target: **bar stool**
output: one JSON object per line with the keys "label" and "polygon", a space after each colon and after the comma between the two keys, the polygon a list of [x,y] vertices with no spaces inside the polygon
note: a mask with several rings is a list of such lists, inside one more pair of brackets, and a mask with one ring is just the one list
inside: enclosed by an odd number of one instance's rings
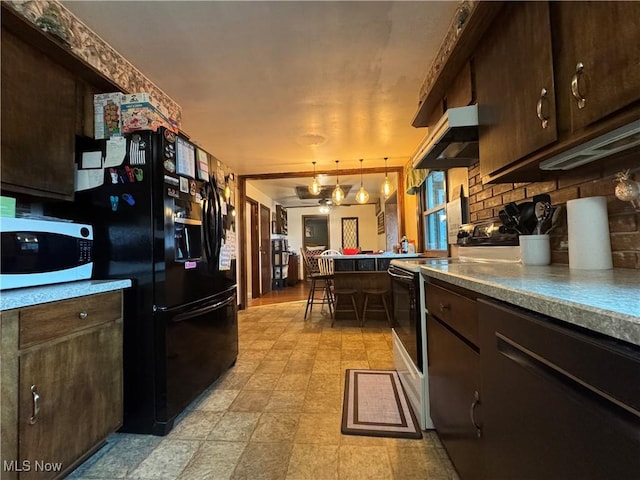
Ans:
{"label": "bar stool", "polygon": [[[365,325],[367,311],[372,312],[384,312],[386,316],[388,322],[391,327],[393,326],[386,299],[386,297],[389,293],[389,289],[363,289],[364,299],[364,303],[361,326]],[[380,298],[381,302],[372,309],[369,305],[369,297],[376,298]]]}
{"label": "bar stool", "polygon": [[[338,251],[332,250],[327,250],[321,254],[318,258],[319,269],[321,274],[326,275],[330,278],[329,282],[330,286],[329,291],[333,308],[331,328],[334,325],[337,312],[353,311],[355,313],[356,321],[360,323],[355,296],[357,295],[357,290],[355,289],[345,287],[336,289],[334,279],[334,264],[333,259],[330,255],[340,254]],[[351,300],[351,304],[353,308],[344,308],[338,309],[338,299],[345,296],[349,296]]]}
{"label": "bar stool", "polygon": [[[332,318],[331,327],[333,327],[335,321],[336,313],[341,312],[349,312],[353,311],[355,315],[357,322],[361,324],[361,321],[358,312],[356,300],[357,291],[356,289],[348,288],[336,289],[334,285],[333,296],[334,303],[333,308],[333,314]],[[340,297],[344,297],[346,296],[350,297],[353,309],[349,308],[344,308],[338,309],[338,301]]]}
{"label": "bar stool", "polygon": [[[305,310],[304,319],[306,320],[308,314],[312,314],[313,304],[321,304],[323,308],[328,305],[330,315],[333,316],[333,302],[331,290],[331,285],[333,276],[320,271],[317,256],[312,257],[301,248],[302,255],[307,272],[307,278],[311,279],[311,284],[308,296]],[[318,298],[316,294],[319,289],[322,293],[322,297]]]}

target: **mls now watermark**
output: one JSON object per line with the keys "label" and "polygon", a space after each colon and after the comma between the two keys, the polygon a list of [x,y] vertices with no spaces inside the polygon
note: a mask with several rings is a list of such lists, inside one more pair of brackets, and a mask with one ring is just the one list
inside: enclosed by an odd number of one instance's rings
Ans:
{"label": "mls now watermark", "polygon": [[8,472],[60,472],[63,466],[63,462],[50,462],[38,460],[33,461],[27,460],[20,461],[16,460],[10,460],[12,461],[3,460],[3,471]]}

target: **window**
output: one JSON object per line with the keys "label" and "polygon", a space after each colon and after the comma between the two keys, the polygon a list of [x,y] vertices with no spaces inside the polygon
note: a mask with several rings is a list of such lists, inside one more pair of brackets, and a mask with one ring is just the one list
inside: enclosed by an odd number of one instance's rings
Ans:
{"label": "window", "polygon": [[447,250],[446,198],[446,181],[445,172],[437,171],[429,173],[422,187],[423,223],[424,227],[425,250]]}

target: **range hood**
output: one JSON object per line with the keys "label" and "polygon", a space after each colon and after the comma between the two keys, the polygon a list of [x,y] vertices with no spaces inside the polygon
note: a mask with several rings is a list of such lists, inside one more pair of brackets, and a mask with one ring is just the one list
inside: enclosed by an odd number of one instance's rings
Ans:
{"label": "range hood", "polygon": [[627,149],[640,145],[640,119],[622,127],[613,130],[609,132],[578,146],[563,152],[541,162],[539,167],[543,170],[568,170],[574,168]]}
{"label": "range hood", "polygon": [[449,108],[442,117],[433,127],[429,127],[429,132],[418,147],[412,158],[412,164],[414,169],[444,169],[469,166],[478,161],[478,107],[476,103],[470,106],[453,108]]}

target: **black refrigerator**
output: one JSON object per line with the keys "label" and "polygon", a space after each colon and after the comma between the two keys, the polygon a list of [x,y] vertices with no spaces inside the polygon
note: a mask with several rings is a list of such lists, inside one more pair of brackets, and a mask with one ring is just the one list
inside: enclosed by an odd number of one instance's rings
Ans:
{"label": "black refrigerator", "polygon": [[[169,432],[177,415],[195,398],[236,362],[238,348],[235,260],[230,260],[226,238],[234,228],[232,207],[226,205],[221,186],[217,184],[215,159],[197,148],[186,139],[168,130],[160,129],[156,132],[143,131],[123,136],[126,142],[124,162],[114,166],[103,163],[103,184],[77,193],[74,205],[75,216],[94,225],[94,279],[124,278],[133,280],[133,287],[125,291],[124,318],[124,423],[121,431],[162,435]],[[85,152],[98,150],[108,160],[111,155],[106,142],[78,138],[77,149],[79,168]]]}

